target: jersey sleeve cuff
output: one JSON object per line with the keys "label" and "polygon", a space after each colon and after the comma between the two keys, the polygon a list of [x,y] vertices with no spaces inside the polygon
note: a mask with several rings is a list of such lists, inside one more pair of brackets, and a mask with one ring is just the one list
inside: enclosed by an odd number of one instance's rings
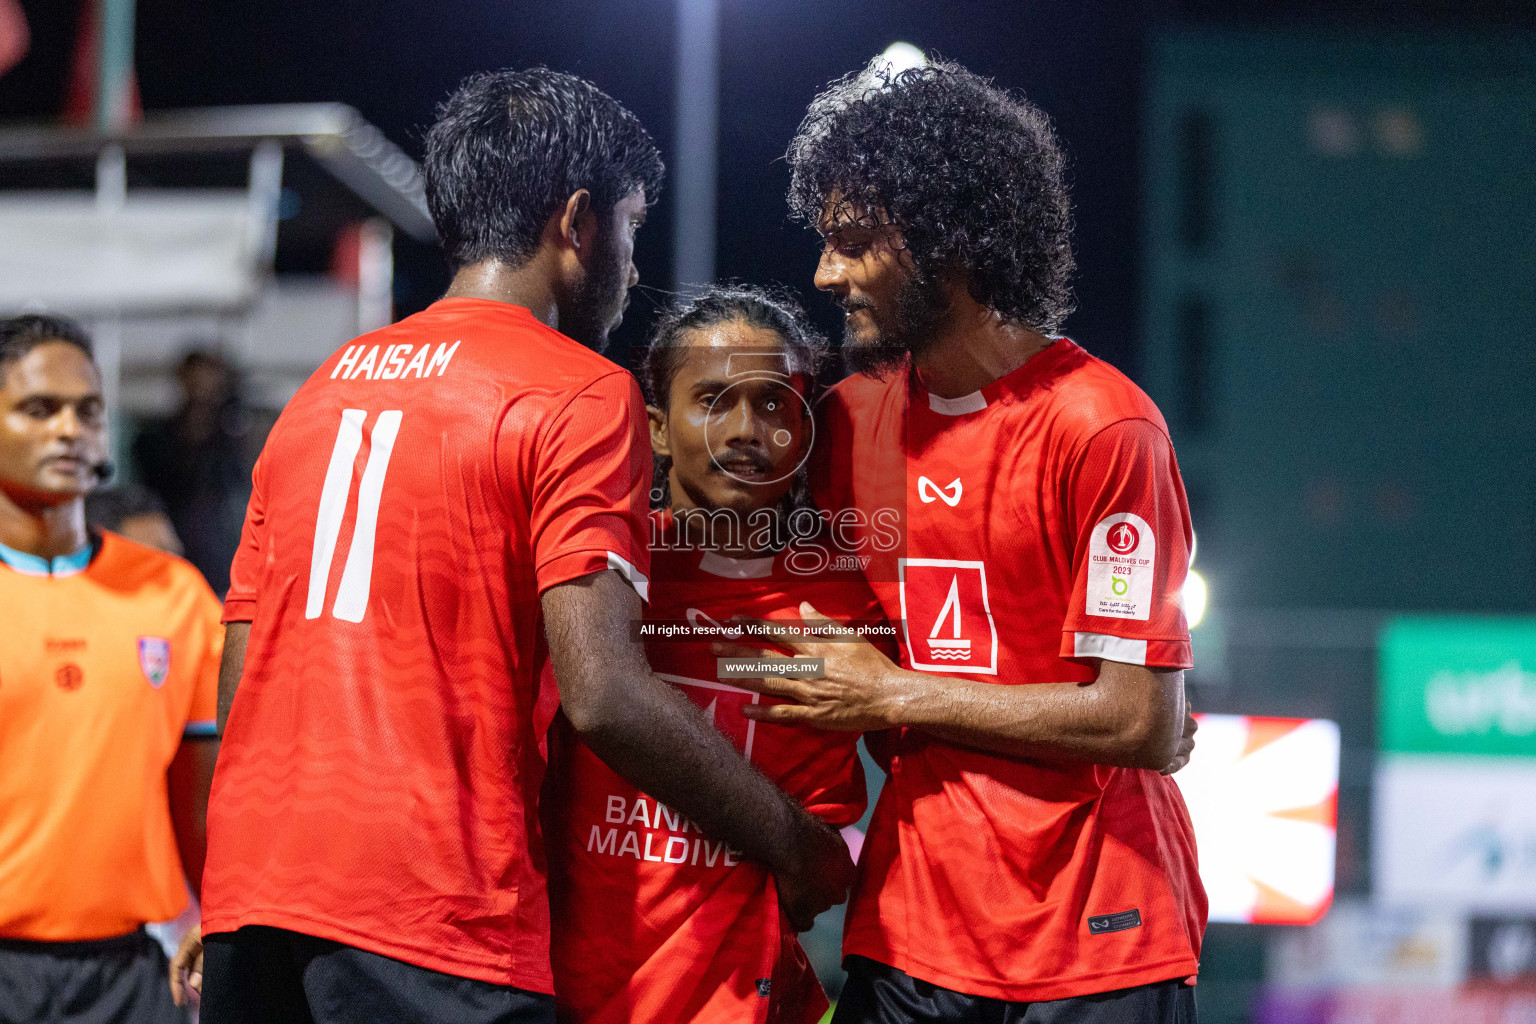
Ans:
{"label": "jersey sleeve cuff", "polygon": [[1073,659],[1092,658],[1120,663],[1170,669],[1187,669],[1193,666],[1190,643],[1186,640],[1144,639],[1123,637],[1099,633],[1064,631],[1060,657]]}
{"label": "jersey sleeve cuff", "polygon": [[554,558],[539,568],[537,576],[540,594],[551,587],[596,572],[613,569],[632,586],[643,601],[649,601],[649,578],[629,559],[618,553],[604,549],[597,549],[570,553]]}
{"label": "jersey sleeve cuff", "polygon": [[225,600],[220,621],[226,624],[234,622],[250,622],[254,620],[256,608],[256,600],[252,597],[235,596],[231,594]]}
{"label": "jersey sleeve cuff", "polygon": [[212,738],[218,735],[217,723],[215,719],[197,719],[186,722],[183,733],[184,738]]}

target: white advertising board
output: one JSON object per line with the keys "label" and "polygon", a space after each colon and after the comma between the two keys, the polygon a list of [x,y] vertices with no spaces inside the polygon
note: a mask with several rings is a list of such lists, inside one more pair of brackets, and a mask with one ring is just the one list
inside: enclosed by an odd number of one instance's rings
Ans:
{"label": "white advertising board", "polygon": [[1386,903],[1427,904],[1498,913],[1536,910],[1536,759],[1502,757],[1390,754],[1376,767],[1373,860],[1376,896]]}

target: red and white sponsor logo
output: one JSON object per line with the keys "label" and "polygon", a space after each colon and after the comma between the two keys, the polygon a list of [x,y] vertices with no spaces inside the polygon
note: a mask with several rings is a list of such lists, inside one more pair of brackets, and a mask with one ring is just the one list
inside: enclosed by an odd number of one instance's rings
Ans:
{"label": "red and white sponsor logo", "polygon": [[1109,530],[1107,537],[1108,547],[1117,554],[1124,555],[1135,551],[1139,543],[1140,538],[1139,531],[1129,522],[1120,522]]}
{"label": "red and white sponsor logo", "polygon": [[904,631],[909,660],[914,668],[950,673],[997,674],[997,633],[989,604],[984,561],[899,559],[899,587]]}
{"label": "red and white sponsor logo", "polygon": [[1151,613],[1155,570],[1156,538],[1146,521],[1133,513],[1116,513],[1105,518],[1096,525],[1089,538],[1085,611],[1090,615],[1147,621]]}

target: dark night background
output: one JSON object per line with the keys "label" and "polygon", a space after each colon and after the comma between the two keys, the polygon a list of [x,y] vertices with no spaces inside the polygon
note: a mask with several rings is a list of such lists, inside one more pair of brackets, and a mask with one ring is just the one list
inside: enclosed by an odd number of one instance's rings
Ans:
{"label": "dark night background", "polygon": [[[1071,157],[1077,221],[1077,307],[1065,330],[1091,350],[1137,376],[1140,106],[1145,44],[1151,30],[1166,24],[1361,25],[1418,30],[1536,26],[1536,5],[1448,0],[1294,2],[1049,0],[1013,4],[926,3],[871,0],[725,0],[722,11],[717,274],[800,287],[822,327],[835,335],[838,319],[829,303],[810,294],[814,239],[785,214],[786,169],[779,158],[809,99],[824,82],[858,67],[899,38],[1021,89],[1053,116]],[[669,157],[673,139],[674,6],[665,0],[561,0],[535,4],[473,0],[322,3],[287,0],[220,4],[143,0],[138,5],[137,69],[144,108],[329,100],[348,102],[414,155],[436,104],[466,73],[540,63],[586,76],[637,112]],[[23,0],[34,38],[30,55],[0,82],[0,120],[49,118],[60,109],[80,5],[58,0]],[[640,240],[637,258],[643,283],[617,344],[643,340],[658,291],[670,287],[671,192],[665,192]],[[397,242],[397,315],[409,314],[431,302],[447,278],[430,248]]]}

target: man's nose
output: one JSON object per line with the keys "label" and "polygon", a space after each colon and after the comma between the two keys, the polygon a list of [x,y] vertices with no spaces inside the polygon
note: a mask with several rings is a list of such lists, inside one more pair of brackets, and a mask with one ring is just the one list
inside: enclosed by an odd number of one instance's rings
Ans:
{"label": "man's nose", "polygon": [[82,435],[84,426],[83,421],[77,410],[73,405],[65,403],[53,417],[50,424],[54,436],[63,439],[77,439]]}
{"label": "man's nose", "polygon": [[762,444],[765,440],[767,425],[756,415],[752,403],[747,396],[743,395],[725,413],[722,423],[725,433],[724,439],[727,443],[744,442]]}
{"label": "man's nose", "polygon": [[823,251],[814,277],[814,284],[817,289],[844,295],[848,288],[843,260],[834,251]]}
{"label": "man's nose", "polygon": [[629,266],[628,281],[627,288],[633,288],[639,283],[640,275],[637,267],[632,260]]}

